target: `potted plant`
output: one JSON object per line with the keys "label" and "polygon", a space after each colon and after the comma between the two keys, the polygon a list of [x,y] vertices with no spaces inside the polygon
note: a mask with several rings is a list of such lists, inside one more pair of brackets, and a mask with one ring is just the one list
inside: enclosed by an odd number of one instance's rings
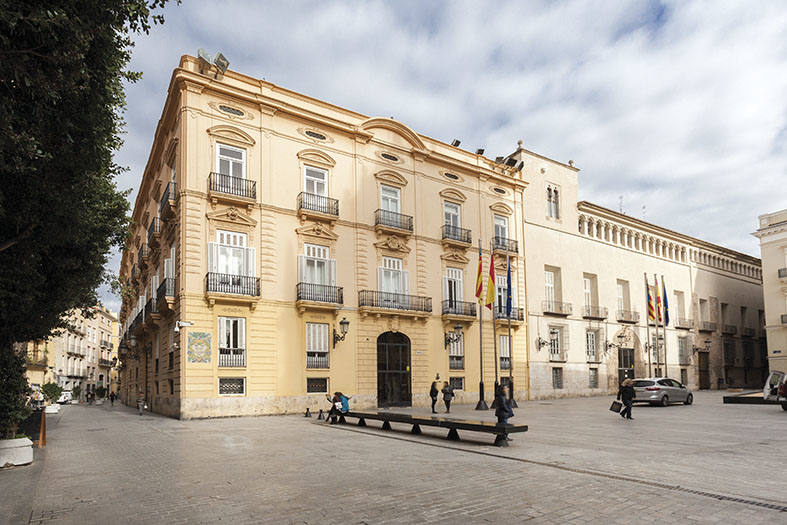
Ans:
{"label": "potted plant", "polygon": [[33,461],[32,441],[23,435],[17,433],[18,424],[28,417],[31,412],[28,402],[28,396],[30,392],[25,372],[25,364],[24,357],[16,352],[3,349],[0,353],[0,467],[28,464]]}
{"label": "potted plant", "polygon": [[74,404],[78,404],[80,399],[81,389],[82,388],[78,385],[77,385],[72,388],[72,396],[71,403]]}
{"label": "potted plant", "polygon": [[98,386],[95,390],[96,398],[96,402],[95,400],[96,405],[102,405],[104,401],[104,399],[106,395],[106,388],[103,386]]}
{"label": "potted plant", "polygon": [[40,388],[48,404],[44,410],[48,413],[58,413],[60,408],[57,402],[63,392],[63,388],[55,383],[50,382],[45,384]]}

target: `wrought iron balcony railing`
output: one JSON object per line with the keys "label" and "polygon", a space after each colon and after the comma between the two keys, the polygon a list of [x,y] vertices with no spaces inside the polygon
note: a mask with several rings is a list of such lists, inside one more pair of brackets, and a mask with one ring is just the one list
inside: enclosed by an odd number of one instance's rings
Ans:
{"label": "wrought iron balcony railing", "polygon": [[511,253],[518,253],[518,243],[516,240],[498,236],[494,236],[492,240],[492,246],[493,250],[500,250]]}
{"label": "wrought iron balcony railing", "polygon": [[159,213],[162,217],[166,208],[169,203],[173,203],[177,201],[178,197],[177,191],[177,185],[175,181],[170,181],[167,185],[162,195],[159,207]]}
{"label": "wrought iron balcony railing", "polygon": [[583,306],[583,318],[588,319],[602,320],[607,318],[608,314],[608,309],[602,306],[588,305]]}
{"label": "wrought iron balcony railing", "polygon": [[755,334],[755,329],[753,328],[747,327],[743,327],[742,330],[742,336],[747,337],[753,337]]}
{"label": "wrought iron balcony railing", "polygon": [[153,217],[149,225],[148,230],[148,243],[150,243],[152,239],[156,236],[160,234],[161,228],[160,221],[159,217]]}
{"label": "wrought iron balcony railing", "polygon": [[246,367],[246,353],[244,348],[219,348],[219,352],[218,367]]}
{"label": "wrought iron balcony railing", "polygon": [[171,277],[163,279],[157,290],[157,299],[159,303],[162,303],[166,297],[175,297],[175,279]]}
{"label": "wrought iron balcony railing", "polygon": [[253,296],[257,297],[260,296],[260,279],[257,277],[246,276],[209,272],[206,276],[206,291],[216,293],[240,295]]}
{"label": "wrought iron balcony railing", "polygon": [[511,364],[510,357],[505,357],[501,356],[500,359],[500,369],[503,370],[508,370],[511,368]]}
{"label": "wrought iron balcony railing", "polygon": [[304,192],[300,192],[297,198],[297,202],[298,210],[303,210],[321,213],[338,217],[339,213],[339,200],[320,195]]}
{"label": "wrought iron balcony railing", "polygon": [[550,314],[554,315],[567,316],[572,313],[572,304],[570,303],[555,301],[551,301],[547,300],[542,302],[542,309],[545,314]]}
{"label": "wrought iron balcony railing", "polygon": [[691,364],[691,355],[686,352],[681,352],[683,353],[679,353],[679,365],[683,366],[687,366]]}
{"label": "wrought iron balcony railing", "polygon": [[694,328],[694,320],[692,319],[678,317],[675,321],[675,327],[682,329],[689,329],[689,330]]}
{"label": "wrought iron balcony railing", "polygon": [[449,370],[464,370],[464,356],[449,356]]}
{"label": "wrought iron balcony railing", "polygon": [[142,243],[139,250],[137,258],[137,266],[141,267],[146,265],[149,252],[148,243]]}
{"label": "wrought iron balcony railing", "polygon": [[549,360],[553,362],[567,362],[567,349],[560,349],[558,350],[550,349]]}
{"label": "wrought iron balcony railing", "polygon": [[100,358],[99,361],[99,366],[110,367],[112,366],[112,361],[108,359],[102,358]]}
{"label": "wrought iron balcony railing", "polygon": [[148,318],[153,314],[158,314],[157,299],[152,297],[145,305],[145,317]]}
{"label": "wrought iron balcony railing", "polygon": [[323,368],[325,369],[329,368],[329,355],[327,352],[323,353],[311,352],[307,352],[307,368]]}
{"label": "wrought iron balcony railing", "polygon": [[370,290],[361,290],[359,293],[359,307],[372,307],[397,310],[405,310],[427,312],[432,312],[432,301],[431,297],[419,296]]}
{"label": "wrought iron balcony railing", "polygon": [[399,213],[380,209],[375,211],[375,226],[383,226],[395,228],[412,232],[413,230],[413,217]]}
{"label": "wrought iron balcony railing", "polygon": [[471,230],[447,224],[442,225],[442,239],[446,239],[469,244],[472,244],[472,237]]}
{"label": "wrought iron balcony railing", "polygon": [[777,270],[778,278],[780,279],[787,279],[787,268],[781,268]]}
{"label": "wrought iron balcony railing", "polygon": [[452,300],[442,300],[442,315],[456,315],[461,316],[476,317],[476,302],[471,302]]}
{"label": "wrought iron balcony railing", "polygon": [[343,288],[341,287],[301,282],[296,285],[296,297],[298,301],[310,301],[328,303],[343,304]]}
{"label": "wrought iron balcony railing", "polygon": [[630,323],[634,324],[638,323],[640,319],[640,315],[638,311],[622,310],[618,310],[616,313],[616,318],[618,322],[625,323]]}
{"label": "wrought iron balcony railing", "polygon": [[214,192],[237,196],[250,199],[256,199],[256,181],[220,173],[212,172],[208,178],[209,191]]}
{"label": "wrought iron balcony railing", "polygon": [[[510,319],[513,321],[524,321],[524,309],[517,307],[512,307],[511,312]],[[498,306],[494,311],[494,315],[495,319],[507,320],[510,317],[506,314],[506,310],[505,306]]]}
{"label": "wrought iron balcony railing", "polygon": [[717,324],[713,322],[705,321],[701,321],[699,324],[699,331],[704,332],[711,332],[716,331],[717,327]]}
{"label": "wrought iron balcony railing", "polygon": [[781,324],[783,325],[787,325],[787,314],[781,314]]}
{"label": "wrought iron balcony railing", "polygon": [[726,335],[735,335],[737,332],[737,325],[723,324],[722,327],[722,333]]}

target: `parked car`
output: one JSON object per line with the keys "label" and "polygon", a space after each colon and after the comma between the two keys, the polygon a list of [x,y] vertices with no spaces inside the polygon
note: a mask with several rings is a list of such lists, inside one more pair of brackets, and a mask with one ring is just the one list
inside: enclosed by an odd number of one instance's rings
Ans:
{"label": "parked car", "polygon": [[69,390],[63,390],[63,391],[57,401],[57,403],[62,404],[66,404],[71,402],[72,398],[72,392]]}
{"label": "parked car", "polygon": [[783,410],[787,411],[787,374],[779,371],[772,371],[767,379],[763,389],[763,397],[765,401],[775,401],[780,403]]}
{"label": "parked car", "polygon": [[687,387],[674,379],[663,377],[653,378],[634,379],[633,384],[636,394],[635,402],[646,402],[654,405],[667,406],[671,403],[680,402],[690,406],[693,402],[693,395]]}

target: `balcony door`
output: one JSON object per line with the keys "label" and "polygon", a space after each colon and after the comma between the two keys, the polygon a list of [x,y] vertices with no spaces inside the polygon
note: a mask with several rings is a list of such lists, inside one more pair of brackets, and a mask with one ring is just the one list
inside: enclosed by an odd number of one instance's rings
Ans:
{"label": "balcony door", "polygon": [[449,202],[444,202],[444,217],[445,225],[449,226],[453,228],[461,228],[460,205],[455,203]]}
{"label": "balcony door", "polygon": [[381,185],[381,209],[388,212],[396,213],[400,213],[400,190],[394,187],[383,185]]}
{"label": "balcony door", "polygon": [[390,257],[382,257],[382,266],[378,268],[378,283],[380,294],[380,302],[382,307],[403,308],[407,309],[407,299],[403,296],[409,293],[409,285],[408,272],[402,270],[402,259]]}
{"label": "balcony door", "polygon": [[217,278],[219,283],[239,286],[244,276],[254,277],[255,273],[256,250],[247,246],[247,237],[245,233],[217,230],[217,242],[209,244],[209,271],[218,274]]}
{"label": "balcony door", "polygon": [[217,172],[223,175],[242,179],[245,178],[245,168],[246,154],[245,150],[222,144],[217,144],[217,149],[216,168]]}
{"label": "balcony door", "polygon": [[545,270],[545,299],[547,303],[549,308],[554,308],[556,298],[555,287],[555,272],[550,270]]}
{"label": "balcony door", "polygon": [[494,235],[499,238],[508,239],[508,218],[504,216],[499,215],[495,214],[494,217]]}
{"label": "balcony door", "polygon": [[463,270],[456,268],[446,268],[446,275],[444,278],[444,299],[447,300],[450,308],[457,308],[458,304],[457,303],[463,300]]}
{"label": "balcony door", "polygon": [[326,170],[319,169],[314,167],[306,166],[304,170],[304,192],[311,194],[326,197],[328,196],[328,175]]}
{"label": "balcony door", "polygon": [[299,257],[299,282],[307,283],[326,286],[335,286],[336,274],[336,269],[335,260],[329,259],[329,247],[311,244],[305,244],[304,248],[305,254]]}

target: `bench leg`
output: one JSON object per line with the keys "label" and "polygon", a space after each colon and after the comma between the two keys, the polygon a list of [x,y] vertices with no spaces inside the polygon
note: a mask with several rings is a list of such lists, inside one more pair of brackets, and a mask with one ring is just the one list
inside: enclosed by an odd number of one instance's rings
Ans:
{"label": "bench leg", "polygon": [[422,432],[419,424],[414,424],[411,431],[412,434],[421,434]]}
{"label": "bench leg", "polygon": [[364,418],[359,418],[358,422],[358,426],[360,427],[364,427],[367,426]]}
{"label": "bench leg", "polygon": [[346,421],[344,415],[340,415],[339,422],[339,424],[346,424]]}
{"label": "bench leg", "polygon": [[494,446],[501,447],[508,447],[509,445],[505,435],[501,434],[496,434],[494,445]]}
{"label": "bench leg", "polygon": [[460,439],[458,433],[455,428],[451,428],[447,436],[447,440],[455,441],[459,441]]}
{"label": "bench leg", "polygon": [[382,426],[382,430],[388,430],[388,431],[392,430],[389,421],[385,420],[387,421],[384,421]]}

